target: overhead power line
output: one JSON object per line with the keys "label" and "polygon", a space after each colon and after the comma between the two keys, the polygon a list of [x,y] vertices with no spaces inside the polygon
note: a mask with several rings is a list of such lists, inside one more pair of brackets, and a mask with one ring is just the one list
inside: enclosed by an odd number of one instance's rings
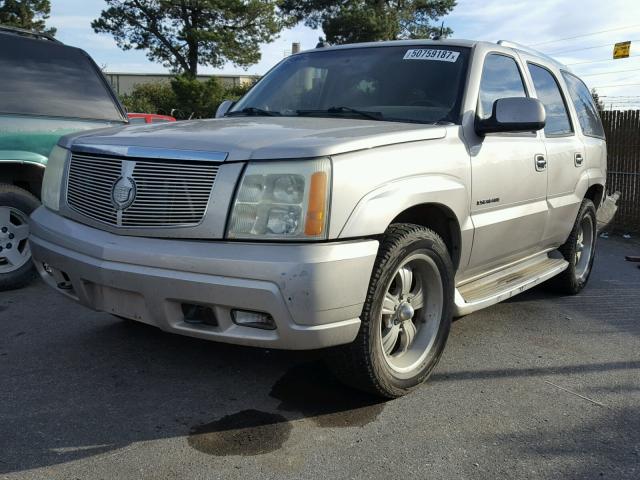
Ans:
{"label": "overhead power line", "polygon": [[636,68],[634,69],[622,70],[607,72],[596,73],[584,74],[580,75],[581,77],[592,76],[606,75],[623,73],[632,72],[640,70],[640,68]]}
{"label": "overhead power line", "polygon": [[634,83],[630,84],[617,84],[607,85],[595,86],[592,88],[608,88],[617,87],[636,86],[640,86],[640,83]]}
{"label": "overhead power line", "polygon": [[556,43],[562,41],[569,40],[602,34],[605,33],[622,30],[638,27],[640,26],[640,24],[636,24],[628,26],[616,28],[594,32],[567,37],[536,43],[529,45],[531,47],[549,44],[552,43]]}
{"label": "overhead power line", "polygon": [[[573,52],[579,51],[596,49],[601,48],[608,47],[616,45],[616,43],[608,43],[610,44],[605,44],[596,46],[584,47],[566,50],[548,53],[548,55],[555,55]],[[637,40],[630,40],[630,42],[639,42],[640,40],[635,39]]]}
{"label": "overhead power line", "polygon": [[[578,62],[567,64],[565,65],[570,66],[581,65],[585,64],[600,63],[612,61],[620,62],[626,59],[617,59],[609,58],[611,59],[598,60],[590,61]],[[640,57],[640,55],[629,55],[631,56],[627,58],[635,58]]]}

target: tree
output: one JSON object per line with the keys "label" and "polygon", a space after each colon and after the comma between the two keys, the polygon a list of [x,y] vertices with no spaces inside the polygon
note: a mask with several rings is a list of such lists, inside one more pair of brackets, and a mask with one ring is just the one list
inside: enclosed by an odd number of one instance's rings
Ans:
{"label": "tree", "polygon": [[178,108],[176,96],[169,82],[157,82],[153,83],[140,84],[136,85],[131,93],[122,95],[120,99],[129,112],[152,113],[168,115],[174,115],[174,110]]}
{"label": "tree", "polygon": [[274,40],[279,32],[288,24],[288,17],[281,16],[278,10],[280,0],[105,0],[108,7],[91,25],[95,32],[112,34],[119,47],[125,50],[133,49],[146,50],[148,59],[158,61],[175,72],[195,77],[200,66],[222,67],[228,60],[237,66],[246,67],[259,61],[261,57],[259,48],[260,44]]}
{"label": "tree", "polygon": [[600,97],[594,87],[591,91],[591,94],[595,104],[599,112],[603,112],[605,109],[605,105],[603,101]]}
{"label": "tree", "polygon": [[[441,27],[432,23],[450,12],[456,5],[456,0],[343,0],[338,2],[325,0],[284,0],[282,10],[312,28],[322,28],[329,43],[337,44],[384,40],[423,38],[429,38],[435,35],[440,35]],[[441,35],[445,37],[453,33],[450,28],[444,28]]]}
{"label": "tree", "polygon": [[15,27],[47,34],[52,36],[56,34],[56,29],[52,27],[46,28],[46,21],[49,17],[51,8],[50,4],[50,0],[0,0],[0,24],[2,25]]}
{"label": "tree", "polygon": [[216,78],[211,78],[205,81],[201,81],[185,75],[175,77],[171,82],[171,87],[176,96],[177,103],[180,114],[183,118],[211,118],[215,115],[218,105],[224,100],[225,90],[221,83]]}
{"label": "tree", "polygon": [[155,113],[175,116],[178,119],[201,118],[212,118],[221,102],[226,99],[236,100],[247,92],[251,85],[239,85],[226,87],[213,77],[205,81],[201,81],[189,76],[182,75],[176,77],[169,82],[159,82],[136,85],[131,93],[121,95],[121,101],[129,112]]}

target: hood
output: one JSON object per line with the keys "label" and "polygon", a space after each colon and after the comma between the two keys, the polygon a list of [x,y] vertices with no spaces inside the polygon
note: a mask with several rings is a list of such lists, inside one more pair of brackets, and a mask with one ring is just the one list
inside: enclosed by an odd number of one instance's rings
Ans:
{"label": "hood", "polygon": [[320,157],[394,144],[442,138],[447,134],[443,126],[335,118],[265,117],[237,117],[229,118],[189,121],[143,126],[127,126],[68,136],[61,140],[60,144],[68,148],[74,145],[154,148],[206,152],[220,152],[227,161],[259,159],[284,159]]}

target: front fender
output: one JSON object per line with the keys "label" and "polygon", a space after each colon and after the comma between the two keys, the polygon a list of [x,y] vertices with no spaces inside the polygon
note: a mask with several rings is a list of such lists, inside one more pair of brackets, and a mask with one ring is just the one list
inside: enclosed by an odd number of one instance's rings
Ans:
{"label": "front fender", "polygon": [[468,215],[469,201],[469,193],[463,184],[457,178],[440,174],[429,174],[398,179],[381,186],[365,195],[357,204],[339,234],[339,238],[345,238],[364,237],[383,233],[394,218],[404,211],[411,207],[427,203],[443,205],[454,213],[463,232],[467,230],[471,231]]}

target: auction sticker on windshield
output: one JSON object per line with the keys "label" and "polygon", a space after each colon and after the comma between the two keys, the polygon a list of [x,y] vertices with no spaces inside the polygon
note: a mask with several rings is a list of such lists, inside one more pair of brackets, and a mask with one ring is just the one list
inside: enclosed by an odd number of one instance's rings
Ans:
{"label": "auction sticker on windshield", "polygon": [[406,60],[428,60],[435,61],[456,62],[460,52],[438,49],[409,49],[406,53],[403,59]]}

